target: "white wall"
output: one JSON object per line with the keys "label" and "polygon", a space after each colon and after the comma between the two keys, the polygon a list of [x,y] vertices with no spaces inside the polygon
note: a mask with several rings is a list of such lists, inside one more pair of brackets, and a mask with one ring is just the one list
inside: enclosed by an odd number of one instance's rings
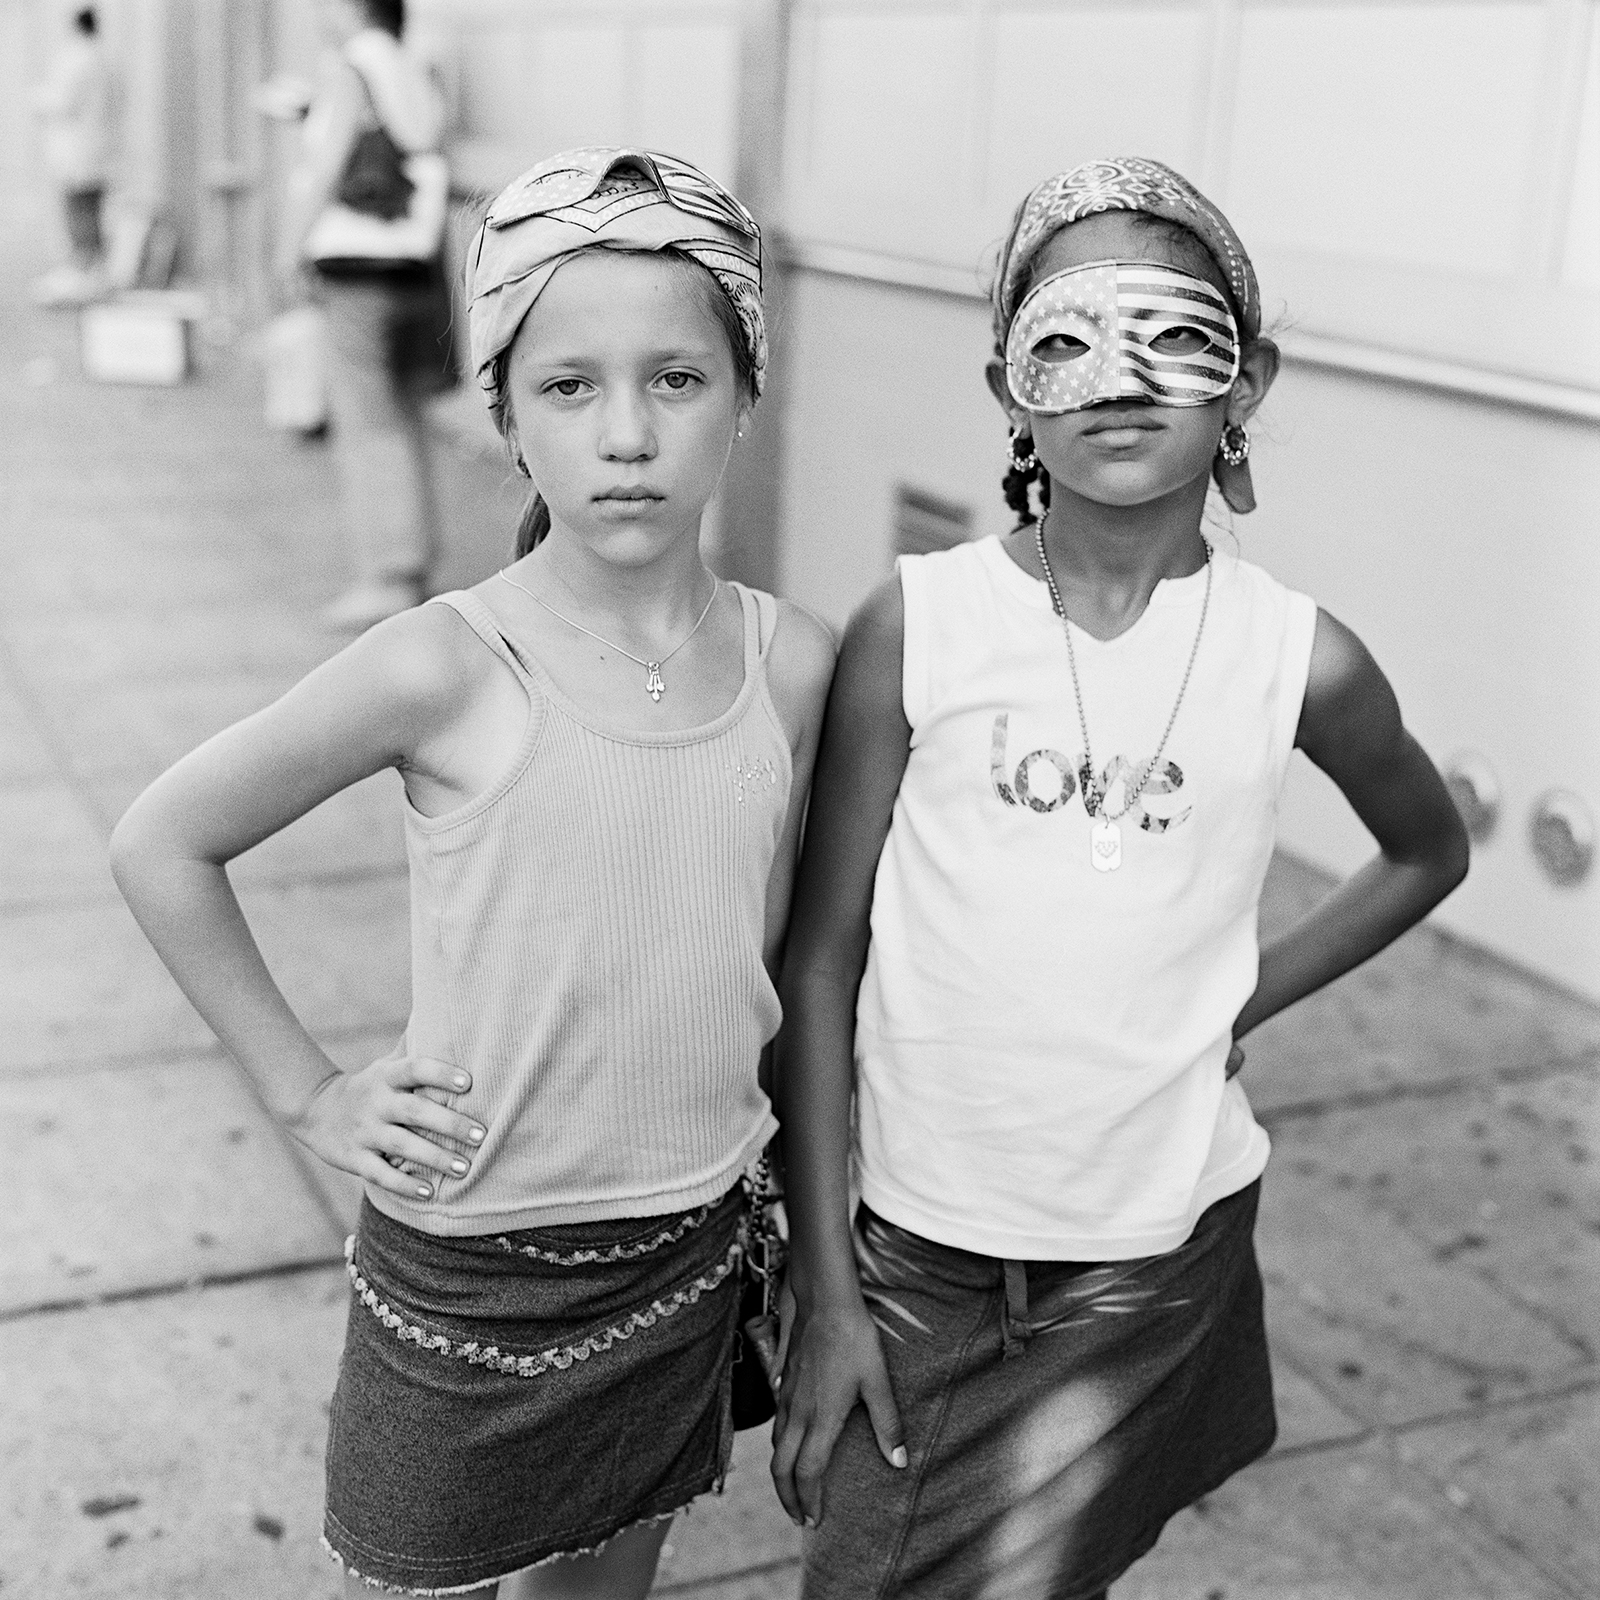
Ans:
{"label": "white wall", "polygon": [[[1440,923],[1578,990],[1600,998],[1600,873],[1578,887],[1554,888],[1536,868],[1525,838],[1530,806],[1544,789],[1558,785],[1600,802],[1600,537],[1600,428],[1290,364],[1263,411],[1253,458],[1260,509],[1232,523],[1240,552],[1311,595],[1363,637],[1395,684],[1409,725],[1439,762],[1464,749],[1487,755],[1505,789],[1499,830],[1477,850],[1470,879],[1439,913]],[[787,432],[780,587],[837,626],[891,567],[893,487],[907,481],[974,508],[979,535],[1011,525],[999,491],[1006,426],[981,377],[990,339],[982,304],[804,272],[793,285],[784,345]],[[1281,837],[1296,852],[1338,871],[1350,870],[1373,848],[1330,783],[1298,759],[1287,790]]]}
{"label": "white wall", "polygon": [[[1257,260],[1269,316],[1285,315],[1287,339],[1358,370],[1341,374],[1290,363],[1257,439],[1261,511],[1238,525],[1244,552],[1315,595],[1367,637],[1398,686],[1412,724],[1438,758],[1469,747],[1489,757],[1505,789],[1505,818],[1441,920],[1572,986],[1600,997],[1600,873],[1578,889],[1552,888],[1526,848],[1527,805],[1547,786],[1572,788],[1600,813],[1599,578],[1600,432],[1595,423],[1363,378],[1359,370],[1423,362],[1433,379],[1600,417],[1600,0],[794,0],[784,106],[782,199],[763,219],[794,263],[780,297],[766,426],[782,428],[784,464],[779,559],[784,587],[837,623],[889,566],[893,486],[902,480],[974,507],[979,534],[1006,525],[998,488],[1005,431],[980,379],[989,336],[980,294],[993,248],[1023,192],[1045,174],[1102,153],[1144,153],[1172,162],[1229,211]],[[413,0],[414,27],[433,39],[459,107],[458,171],[486,188],[557,148],[584,141],[657,143],[730,180],[739,164],[739,31],[757,0]],[[1312,777],[1295,777],[1284,837],[1305,855],[1343,867],[1365,847]]]}
{"label": "white wall", "polygon": [[[1331,374],[1291,368],[1273,399],[1256,476],[1261,509],[1239,526],[1247,552],[1355,627],[1394,680],[1410,725],[1438,760],[1469,749],[1486,755],[1505,789],[1498,831],[1477,849],[1468,881],[1438,914],[1442,924],[1600,997],[1600,872],[1572,889],[1551,886],[1533,862],[1525,830],[1534,800],[1548,787],[1568,788],[1600,807],[1600,427]],[[1285,818],[1286,840],[1316,860],[1346,870],[1371,848],[1330,784],[1304,763],[1291,781]]]}
{"label": "white wall", "polygon": [[1600,368],[1600,4],[1595,0],[796,0],[786,142],[785,227],[802,243],[851,247],[944,267],[971,282],[1026,189],[1051,172],[1103,154],[1144,154],[1175,164],[1229,212],[1259,266],[1268,308],[1286,303],[1304,330],[1595,389]]}
{"label": "white wall", "polygon": [[893,556],[893,496],[897,482],[912,483],[975,509],[977,534],[1001,531],[1012,524],[999,490],[1007,434],[1004,419],[982,379],[990,342],[985,311],[978,304],[802,272],[792,280],[785,324],[774,343],[773,364],[783,363],[785,464],[779,580],[782,592],[811,608],[838,630],[864,595],[890,572]]}
{"label": "white wall", "polygon": [[641,144],[684,157],[723,182],[732,182],[735,164],[739,0],[412,0],[413,26],[426,37],[449,77],[459,121],[452,151],[459,177],[480,188],[495,189],[531,163],[563,149],[588,144]]}
{"label": "white wall", "polygon": [[[978,288],[1014,205],[1039,177],[1100,153],[1144,153],[1172,162],[1228,209],[1257,262],[1268,312],[1356,369],[1422,360],[1437,380],[1600,416],[1600,5],[1591,0],[951,0],[797,0],[788,113],[784,223],[796,265],[780,344],[786,438],[781,564],[783,588],[837,623],[891,565],[893,487],[901,480],[975,508],[977,534],[1008,524],[998,485],[1006,430],[981,380],[990,337]],[[1503,787],[1503,817],[1440,922],[1573,988],[1600,998],[1600,871],[1576,888],[1550,885],[1527,846],[1529,808],[1545,788],[1572,789],[1600,814],[1600,432],[1593,421],[1290,362],[1255,434],[1259,512],[1235,523],[1243,553],[1314,596],[1365,638],[1398,688],[1410,725],[1439,761],[1465,749],[1486,755]],[[1286,794],[1283,840],[1304,855],[1342,871],[1372,848],[1327,782],[1300,761]]]}
{"label": "white wall", "polygon": [[64,230],[57,214],[56,198],[40,180],[37,132],[29,101],[30,89],[42,81],[48,68],[49,52],[58,37],[53,28],[54,13],[36,5],[11,5],[0,7],[0,251],[23,262],[30,271],[67,252]]}

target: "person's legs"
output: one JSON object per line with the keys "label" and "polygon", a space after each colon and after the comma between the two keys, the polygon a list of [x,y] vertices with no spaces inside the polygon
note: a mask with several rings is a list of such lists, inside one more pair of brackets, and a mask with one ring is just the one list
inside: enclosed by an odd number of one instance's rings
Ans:
{"label": "person's legs", "polygon": [[101,216],[104,190],[98,186],[67,191],[63,197],[66,228],[74,265],[84,272],[90,272],[99,265],[104,249]]}
{"label": "person's legs", "polygon": [[102,269],[103,241],[100,218],[103,190],[99,188],[78,188],[62,191],[62,213],[69,244],[69,261],[43,274],[32,283],[30,293],[36,305],[57,308],[76,308],[99,298],[106,288]]}
{"label": "person's legs", "polygon": [[[593,1554],[550,1561],[464,1594],[461,1600],[645,1600],[653,1583],[662,1547],[672,1524],[670,1519],[629,1528],[613,1537],[603,1549]],[[344,1578],[345,1600],[372,1600],[375,1590],[361,1578],[347,1573]]]}
{"label": "person's legs", "polygon": [[356,583],[329,611],[334,625],[361,628],[419,602],[430,555],[430,508],[419,404],[398,380],[393,357],[398,291],[379,281],[335,281],[325,286],[329,395],[333,426],[333,446],[341,483],[343,519]]}
{"label": "person's legs", "polygon": [[[344,1600],[374,1600],[385,1593],[382,1589],[375,1588],[359,1577],[346,1573],[343,1580]],[[453,1596],[451,1600],[496,1600],[496,1586],[492,1585]]]}
{"label": "person's legs", "polygon": [[409,533],[410,541],[408,559],[414,567],[425,596],[427,577],[437,560],[440,514],[434,465],[434,449],[424,402],[427,397],[408,382],[401,381],[398,392],[398,399],[410,438],[414,471],[414,520]]}
{"label": "person's legs", "polygon": [[661,1550],[671,1525],[670,1519],[624,1529],[595,1554],[555,1560],[511,1576],[500,1584],[498,1600],[645,1600],[653,1582]]}

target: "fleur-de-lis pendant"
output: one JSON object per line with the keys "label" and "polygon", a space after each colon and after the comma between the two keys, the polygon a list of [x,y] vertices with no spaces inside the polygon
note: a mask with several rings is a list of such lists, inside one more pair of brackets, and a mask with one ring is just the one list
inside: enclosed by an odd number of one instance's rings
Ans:
{"label": "fleur-de-lis pendant", "polygon": [[660,663],[655,661],[647,662],[647,681],[645,687],[647,692],[654,702],[659,702],[665,688],[659,669]]}

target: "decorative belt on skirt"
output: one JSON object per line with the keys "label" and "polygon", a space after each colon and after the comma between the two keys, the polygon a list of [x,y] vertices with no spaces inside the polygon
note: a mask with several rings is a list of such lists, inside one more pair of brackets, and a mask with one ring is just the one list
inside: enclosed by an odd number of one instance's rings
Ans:
{"label": "decorative belt on skirt", "polygon": [[1102,1263],[1004,1261],[933,1243],[860,1208],[854,1237],[862,1290],[879,1330],[906,1436],[910,1466],[898,1472],[884,1464],[860,1406],[851,1415],[825,1475],[822,1521],[807,1545],[802,1600],[1092,1600],[1155,1543],[1165,1521],[1271,1446],[1275,1419],[1253,1233],[1259,1182],[1210,1206],[1185,1244],[1162,1256]]}
{"label": "decorative belt on skirt", "polygon": [[748,1209],[741,1184],[719,1201],[686,1213],[458,1238],[435,1237],[409,1228],[366,1204],[346,1251],[354,1293],[329,1428],[324,1548],[350,1573],[381,1589],[428,1596],[468,1591],[545,1561],[592,1551],[627,1527],[669,1516],[723,1479],[734,1439],[729,1397],[740,1294],[738,1269]]}

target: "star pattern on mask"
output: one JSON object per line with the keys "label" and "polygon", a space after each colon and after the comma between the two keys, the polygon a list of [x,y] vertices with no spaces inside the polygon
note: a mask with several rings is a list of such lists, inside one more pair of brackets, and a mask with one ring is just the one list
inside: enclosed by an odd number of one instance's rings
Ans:
{"label": "star pattern on mask", "polygon": [[[1045,278],[1024,300],[1012,324],[1005,351],[1007,385],[1019,405],[1036,414],[1054,415],[1079,410],[1100,401],[1135,398],[1170,407],[1202,406],[1227,392],[1238,372],[1237,328],[1224,296],[1202,279],[1160,263],[1112,261],[1082,264]],[[1157,348],[1153,341],[1170,328],[1184,328],[1204,335],[1205,347],[1175,355]],[[1082,341],[1088,348],[1074,358],[1052,361],[1034,353],[1053,334]]]}

